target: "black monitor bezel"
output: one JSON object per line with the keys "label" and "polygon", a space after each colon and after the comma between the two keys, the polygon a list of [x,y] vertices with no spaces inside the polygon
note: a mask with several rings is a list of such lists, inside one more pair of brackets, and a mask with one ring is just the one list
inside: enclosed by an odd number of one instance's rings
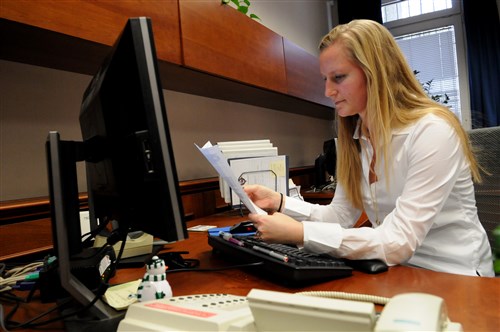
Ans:
{"label": "black monitor bezel", "polygon": [[[145,108],[139,112],[147,112],[147,130],[139,132],[134,139],[139,143],[146,137],[153,146],[154,153],[161,152],[155,155],[155,165],[161,185],[166,185],[160,196],[170,201],[164,203],[170,206],[170,210],[162,210],[161,216],[173,216],[173,220],[151,220],[150,227],[145,227],[146,223],[125,217],[121,222],[122,234],[132,228],[145,231],[168,241],[181,241],[188,237],[184,216],[175,163],[160,80],[151,22],[150,18],[140,17],[129,19],[123,31],[103,65],[94,77],[84,95],[81,114],[85,112],[90,94],[96,93],[117,53],[121,52],[120,48],[125,38],[132,38],[127,43],[133,42],[140,82],[140,92],[144,98]],[[79,202],[76,166],[77,162],[84,161],[88,164],[94,164],[106,157],[107,149],[113,144],[94,137],[84,137],[84,142],[62,141],[58,132],[49,132],[46,144],[47,163],[51,206],[53,242],[58,264],[58,272],[62,288],[99,320],[116,323],[116,318],[121,316],[99,299],[102,294],[97,294],[86,286],[72,271],[75,256],[79,255],[79,266],[86,248],[82,245],[79,215],[80,206]],[[96,196],[89,189],[89,206],[91,213],[96,205]],[[127,191],[119,191],[117,195],[127,195]],[[162,223],[170,225],[162,229]],[[118,262],[114,262],[115,269]]]}

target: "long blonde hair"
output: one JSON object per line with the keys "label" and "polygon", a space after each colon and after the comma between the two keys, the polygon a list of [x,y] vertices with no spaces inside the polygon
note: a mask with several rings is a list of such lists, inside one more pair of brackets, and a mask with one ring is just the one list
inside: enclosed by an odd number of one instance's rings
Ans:
{"label": "long blonde hair", "polygon": [[[427,114],[432,113],[446,120],[456,131],[460,140],[466,156],[469,161],[472,174],[474,180],[480,181],[479,168],[469,142],[467,134],[454,114],[446,107],[432,100],[425,92],[406,61],[404,56],[396,42],[388,30],[379,23],[369,20],[354,20],[347,24],[337,26],[324,36],[319,46],[320,52],[335,43],[342,43],[351,59],[365,72],[367,92],[366,120],[370,125],[370,136],[377,154],[385,160],[385,172],[390,182],[388,169],[392,158],[390,148],[392,128],[401,128],[413,123]],[[344,188],[348,198],[354,207],[363,208],[361,189],[362,172],[361,167],[360,153],[361,147],[358,140],[352,139],[359,120],[359,115],[348,117],[337,117],[338,137],[337,180]]]}

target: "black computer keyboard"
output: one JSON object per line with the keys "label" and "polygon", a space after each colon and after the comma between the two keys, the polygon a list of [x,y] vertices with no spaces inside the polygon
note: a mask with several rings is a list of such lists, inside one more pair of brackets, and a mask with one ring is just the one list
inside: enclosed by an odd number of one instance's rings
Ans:
{"label": "black computer keyboard", "polygon": [[345,277],[352,275],[352,267],[348,266],[344,260],[336,258],[330,256],[307,253],[295,247],[282,244],[268,244],[252,236],[241,236],[233,235],[231,241],[220,236],[212,235],[208,237],[208,243],[212,246],[215,253],[219,253],[241,264],[261,262],[263,263],[255,268],[266,271],[265,275],[278,280],[284,283],[293,284],[297,284],[315,282]]}

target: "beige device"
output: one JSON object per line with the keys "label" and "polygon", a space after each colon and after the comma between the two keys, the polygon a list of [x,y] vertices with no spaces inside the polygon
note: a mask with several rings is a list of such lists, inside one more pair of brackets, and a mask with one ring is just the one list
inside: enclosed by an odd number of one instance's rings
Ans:
{"label": "beige device", "polygon": [[[390,299],[378,319],[374,303],[364,302],[373,298],[369,296],[360,301],[316,297],[314,296],[254,289],[249,292],[247,297],[222,294],[202,294],[176,297],[146,302],[136,303],[130,306],[125,317],[118,326],[118,331],[245,331],[253,332],[268,331],[429,331],[462,331],[462,326],[458,323],[449,322],[444,301],[437,296],[419,293],[402,294]],[[322,295],[330,298],[333,293],[323,291]]]}

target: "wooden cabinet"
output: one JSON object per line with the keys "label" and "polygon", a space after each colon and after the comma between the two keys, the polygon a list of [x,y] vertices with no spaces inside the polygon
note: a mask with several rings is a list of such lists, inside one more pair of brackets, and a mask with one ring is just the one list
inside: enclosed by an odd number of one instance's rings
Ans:
{"label": "wooden cabinet", "polygon": [[[128,18],[142,16],[150,17],[154,23],[155,42],[158,57],[165,61],[181,64],[180,40],[178,6],[177,1],[120,1],[98,0],[69,1],[51,0],[1,0],[0,14],[3,18],[35,27],[78,38],[83,40],[110,46],[112,45],[123,28]],[[44,40],[40,40],[41,45]]]}
{"label": "wooden cabinet", "polygon": [[283,48],[283,38],[259,23],[251,19],[229,6],[221,4],[221,0],[211,0],[200,2],[195,2],[187,0],[179,0],[180,10],[184,66],[188,67],[274,91],[286,93],[286,81]]}
{"label": "wooden cabinet", "polygon": [[324,81],[320,73],[319,64],[319,59],[304,50],[287,39],[283,39],[284,47],[285,61],[287,81],[287,94],[311,101],[320,104],[333,107],[332,100],[324,96]]}
{"label": "wooden cabinet", "polygon": [[152,19],[161,77],[164,89],[177,91],[327,119],[333,119],[331,102],[323,96],[323,82],[319,76],[317,59],[277,34],[229,6],[221,4],[220,0],[192,1],[184,0],[126,1],[92,0],[70,1],[47,0],[1,0],[0,5],[0,28],[2,32],[0,54],[1,59],[91,75],[95,73],[129,17],[146,16]]}

